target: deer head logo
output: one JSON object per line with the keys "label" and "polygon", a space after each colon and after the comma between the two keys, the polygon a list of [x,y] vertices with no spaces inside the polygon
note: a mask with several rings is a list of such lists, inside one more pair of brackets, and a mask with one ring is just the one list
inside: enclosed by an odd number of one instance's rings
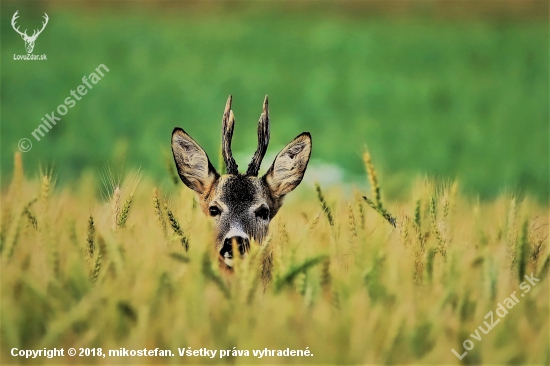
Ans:
{"label": "deer head logo", "polygon": [[25,46],[27,53],[31,54],[34,48],[35,42],[40,33],[43,31],[47,24],[49,19],[45,12],[44,16],[45,21],[42,24],[42,28],[39,30],[34,30],[32,35],[30,36],[27,35],[27,29],[23,32],[20,31],[18,26],[16,26],[16,19],[19,18],[17,10],[12,18],[11,23],[12,27],[17,33],[21,35],[25,43]]}
{"label": "deer head logo", "polygon": [[263,109],[258,126],[258,147],[244,175],[239,173],[237,165],[232,155],[231,144],[235,120],[231,109],[232,97],[228,97],[222,120],[222,154],[225,162],[227,174],[221,176],[213,166],[204,150],[183,129],[176,127],[172,134],[171,145],[176,166],[182,182],[197,193],[202,211],[214,219],[216,234],[216,249],[222,262],[231,268],[233,261],[233,243],[236,244],[241,256],[247,252],[252,238],[260,243],[267,234],[269,224],[282,205],[284,196],[297,187],[302,180],[310,157],[312,145],[311,137],[308,132],[302,133],[279,152],[271,166],[264,176],[258,177],[261,163],[267,149],[270,136],[268,100],[266,95],[263,105]]}

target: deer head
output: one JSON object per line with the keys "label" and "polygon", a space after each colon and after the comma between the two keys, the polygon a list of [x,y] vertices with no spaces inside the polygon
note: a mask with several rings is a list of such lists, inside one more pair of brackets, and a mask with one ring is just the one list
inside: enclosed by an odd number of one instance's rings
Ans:
{"label": "deer head", "polygon": [[14,30],[19,34],[20,34],[25,43],[25,46],[27,53],[31,54],[34,48],[35,42],[39,34],[43,31],[47,24],[49,19],[46,12],[44,16],[45,21],[42,24],[42,28],[39,30],[34,30],[32,35],[30,36],[27,35],[26,30],[23,32],[19,31],[19,27],[16,24],[16,20],[19,16],[18,15],[18,11],[16,11],[11,20],[11,24]]}
{"label": "deer head", "polygon": [[204,150],[182,129],[177,127],[173,130],[171,144],[174,158],[180,178],[185,185],[197,193],[202,211],[214,220],[216,235],[215,244],[220,260],[231,268],[232,264],[234,242],[242,257],[247,252],[252,238],[260,244],[268,232],[269,223],[278,212],[285,196],[299,185],[305,173],[311,152],[312,143],[310,134],[306,132],[299,135],[279,152],[268,171],[262,177],[258,177],[261,163],[267,149],[270,135],[268,101],[267,95],[263,104],[263,109],[258,126],[258,147],[244,175],[239,173],[237,165],[232,155],[231,144],[235,120],[231,107],[232,97],[228,97],[222,120],[222,154],[225,162],[227,175],[220,175],[213,166]]}

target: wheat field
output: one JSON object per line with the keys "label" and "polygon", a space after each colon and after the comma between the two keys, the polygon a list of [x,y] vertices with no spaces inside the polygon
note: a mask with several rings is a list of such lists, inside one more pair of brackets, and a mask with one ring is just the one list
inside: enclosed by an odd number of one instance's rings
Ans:
{"label": "wheat field", "polygon": [[[397,202],[385,201],[383,185],[367,152],[365,182],[351,193],[342,187],[305,186],[291,195],[270,226],[270,234],[263,246],[253,245],[248,257],[237,261],[233,275],[220,271],[212,246],[213,226],[197,206],[193,193],[182,184],[164,190],[137,169],[121,177],[118,172],[103,174],[104,183],[86,175],[74,186],[56,184],[55,171],[26,172],[20,155],[16,153],[11,184],[2,191],[1,250],[1,364],[355,364],[473,364],[549,364],[548,208],[527,196],[504,194],[489,203],[461,195],[460,184],[419,179],[405,200]],[[109,350],[170,350],[174,356],[115,356]],[[29,358],[12,355],[22,350],[47,350],[64,348],[64,356]],[[97,356],[67,356],[71,347]],[[195,356],[179,355],[179,349],[197,351]],[[214,357],[199,355],[206,350],[218,352]],[[288,356],[289,350],[299,352],[300,356]],[[104,196],[94,193],[102,188]]]}

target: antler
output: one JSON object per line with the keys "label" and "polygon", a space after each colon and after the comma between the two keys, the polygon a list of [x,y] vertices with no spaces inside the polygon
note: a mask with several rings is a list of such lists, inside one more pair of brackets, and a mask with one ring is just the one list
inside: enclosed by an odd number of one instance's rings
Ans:
{"label": "antler", "polygon": [[28,37],[27,33],[26,35],[26,30],[23,32],[19,31],[19,27],[17,26],[16,28],[16,19],[19,18],[18,13],[18,11],[16,11],[13,16],[11,22],[11,24],[13,28],[16,32],[22,36]]}
{"label": "antler", "polygon": [[269,117],[268,106],[268,96],[266,95],[263,105],[263,111],[260,117],[258,125],[258,147],[248,167],[246,175],[257,176],[260,169],[261,163],[265,155],[269,143],[270,135]]}
{"label": "antler", "polygon": [[34,38],[38,37],[39,34],[43,31],[46,26],[48,22],[49,18],[45,12],[44,18],[45,20],[46,21],[42,23],[42,29],[38,30],[40,31],[34,30],[33,35],[29,38]]}
{"label": "antler", "polygon": [[231,143],[235,121],[233,111],[231,110],[232,96],[230,95],[227,100],[223,116],[222,123],[222,153],[226,166],[226,170],[227,174],[238,174],[238,166],[235,161],[232,155],[231,147]]}

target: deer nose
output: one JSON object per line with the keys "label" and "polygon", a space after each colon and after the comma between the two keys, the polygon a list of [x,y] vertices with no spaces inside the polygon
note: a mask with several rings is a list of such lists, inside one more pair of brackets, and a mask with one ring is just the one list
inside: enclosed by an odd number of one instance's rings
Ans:
{"label": "deer nose", "polygon": [[232,236],[234,237],[229,237],[224,240],[223,245],[220,251],[220,254],[224,261],[228,266],[233,266],[233,246],[234,244],[239,251],[239,254],[242,256],[248,251],[249,247],[249,239],[245,237],[239,236]]}

